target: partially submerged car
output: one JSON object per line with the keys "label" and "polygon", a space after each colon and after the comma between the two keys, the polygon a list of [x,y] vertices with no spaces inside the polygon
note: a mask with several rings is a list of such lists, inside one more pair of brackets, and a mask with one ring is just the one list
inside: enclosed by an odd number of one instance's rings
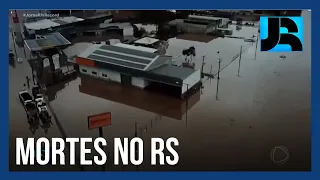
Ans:
{"label": "partially submerged car", "polygon": [[39,86],[36,86],[32,88],[33,98],[34,96],[34,102],[36,103],[36,107],[38,112],[39,118],[43,121],[49,121],[51,120],[51,116],[49,114],[47,105],[42,94],[41,95],[41,90]]}
{"label": "partially submerged car", "polygon": [[32,94],[34,98],[34,100],[36,103],[42,101],[44,101],[43,96],[41,93],[41,90],[39,86],[36,86],[32,88]]}
{"label": "partially submerged car", "polygon": [[21,102],[22,103],[27,115],[28,121],[29,122],[33,122],[37,120],[38,120],[38,113],[36,105],[33,101],[33,99],[29,92],[27,90],[23,90],[19,92],[19,98]]}
{"label": "partially submerged car", "polygon": [[26,103],[31,102],[32,102],[33,98],[32,97],[28,91],[29,90],[23,90],[19,92],[19,98],[22,104],[23,102],[24,106]]}

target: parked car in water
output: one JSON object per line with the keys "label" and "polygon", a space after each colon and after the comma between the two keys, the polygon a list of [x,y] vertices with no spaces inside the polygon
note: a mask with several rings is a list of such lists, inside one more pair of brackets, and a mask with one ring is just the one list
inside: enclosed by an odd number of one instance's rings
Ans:
{"label": "parked car in water", "polygon": [[14,57],[14,52],[13,54],[12,50],[10,50],[9,55],[9,59],[13,59]]}
{"label": "parked car in water", "polygon": [[34,101],[33,100],[33,99],[29,92],[27,90],[23,90],[19,92],[19,98],[21,102],[25,105],[26,103]]}
{"label": "parked car in water", "polygon": [[27,90],[23,90],[19,92],[19,98],[21,102],[22,103],[27,115],[28,121],[29,122],[33,122],[37,120],[38,120],[38,113],[36,105],[33,101],[33,99],[29,92]]}
{"label": "parked car in water", "polygon": [[41,90],[39,86],[36,86],[32,88],[32,94],[34,98],[35,103],[36,102],[41,101],[43,101],[43,95],[41,94]]}
{"label": "parked car in water", "polygon": [[51,116],[49,114],[47,105],[42,94],[41,95],[41,90],[39,86],[36,86],[32,88],[32,92],[38,113],[39,118],[43,121],[46,122],[51,121]]}

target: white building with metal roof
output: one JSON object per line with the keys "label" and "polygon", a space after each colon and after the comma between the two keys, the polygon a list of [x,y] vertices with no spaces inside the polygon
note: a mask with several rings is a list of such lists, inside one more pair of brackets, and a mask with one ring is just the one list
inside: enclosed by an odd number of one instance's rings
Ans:
{"label": "white building with metal roof", "polygon": [[28,30],[37,30],[46,29],[59,26],[76,22],[83,21],[84,19],[72,16],[68,17],[64,17],[51,19],[42,19],[34,22],[30,22],[24,23],[24,25],[27,29]]}
{"label": "white building with metal roof", "polygon": [[76,61],[79,66],[80,73],[98,78],[136,86],[142,88],[144,88],[151,83],[157,83],[169,85],[175,87],[175,88],[179,94],[185,94],[188,90],[198,85],[199,85],[201,76],[200,70],[195,70],[171,65],[172,57],[155,53],[151,49],[132,45],[126,45],[120,43],[113,45],[103,45],[95,44],[85,50],[85,51],[78,55]]}

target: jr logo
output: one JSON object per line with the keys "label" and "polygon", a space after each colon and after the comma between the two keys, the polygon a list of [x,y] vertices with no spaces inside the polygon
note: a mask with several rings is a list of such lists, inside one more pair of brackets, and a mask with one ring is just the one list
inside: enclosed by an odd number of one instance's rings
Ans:
{"label": "jr logo", "polygon": [[304,40],[303,37],[303,17],[260,17],[260,31],[261,47],[261,51],[276,52],[284,52],[299,51],[303,51]]}

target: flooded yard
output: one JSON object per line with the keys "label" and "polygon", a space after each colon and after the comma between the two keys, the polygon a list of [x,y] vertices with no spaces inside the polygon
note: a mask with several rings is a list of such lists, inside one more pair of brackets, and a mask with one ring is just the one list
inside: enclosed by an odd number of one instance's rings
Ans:
{"label": "flooded yard", "polygon": [[[226,66],[233,60],[239,57],[241,48],[242,45],[242,56],[243,56],[249,52],[255,51],[255,43],[245,42],[244,39],[229,38],[225,37],[226,38],[219,38],[213,39],[207,43],[203,42],[187,40],[182,39],[178,38],[172,38],[168,40],[169,46],[167,50],[167,54],[173,56],[175,59],[175,63],[178,65],[185,61],[185,57],[182,55],[182,51],[192,46],[195,47],[196,52],[196,56],[192,57],[194,64],[195,62],[196,69],[200,69],[202,65],[202,60],[204,57],[205,61],[203,72],[207,73],[217,74],[219,65],[219,57],[221,60],[221,68]],[[257,36],[258,28],[242,26],[244,27],[238,31],[235,29],[235,25],[230,25],[230,28],[233,29],[233,36],[239,37],[250,38],[254,35]]]}
{"label": "flooded yard", "polygon": [[[139,136],[146,140],[144,163],[139,170],[306,170],[310,169],[310,130],[311,126],[310,113],[310,73],[311,63],[310,50],[302,53],[287,53],[285,60],[279,58],[280,54],[276,53],[266,53],[258,52],[256,61],[254,58],[254,46],[247,44],[251,47],[243,55],[242,60],[241,77],[237,76],[238,63],[232,63],[221,72],[221,78],[219,88],[219,100],[216,100],[216,79],[204,79],[204,87],[199,101],[183,115],[182,120],[177,119],[163,115],[165,113],[144,110],[136,105],[117,101],[112,92],[108,95],[115,98],[103,98],[78,91],[82,82],[80,78],[72,82],[58,94],[56,99],[51,102],[69,137],[97,137],[99,132],[87,130],[87,116],[104,112],[112,112],[112,125],[104,128],[105,136],[110,142],[112,148],[112,137],[133,137],[135,132],[134,124],[138,122]],[[149,160],[148,141],[151,137],[160,137],[164,138],[175,137],[179,139],[180,145],[178,149],[180,157],[179,164],[173,167],[166,166],[160,167],[152,167],[148,165]],[[225,39],[221,40],[220,44],[224,44],[223,48],[214,44],[217,40],[207,43],[202,43],[180,40],[169,41],[169,49],[175,46],[179,50],[192,45],[198,50],[197,58],[204,54],[208,55],[206,59],[208,63],[214,63],[215,53],[218,49],[225,59],[231,59],[234,52],[244,40]],[[270,150],[279,144],[288,148],[291,155],[289,161],[281,166],[273,163],[270,157]],[[107,170],[136,170],[131,166],[119,168],[107,165]],[[153,101],[157,104],[162,105],[163,111],[169,111],[173,107],[167,105],[165,101],[161,102]],[[305,45],[310,47],[310,41]],[[127,93],[123,89],[119,92]],[[109,154],[112,158],[112,150]]]}

